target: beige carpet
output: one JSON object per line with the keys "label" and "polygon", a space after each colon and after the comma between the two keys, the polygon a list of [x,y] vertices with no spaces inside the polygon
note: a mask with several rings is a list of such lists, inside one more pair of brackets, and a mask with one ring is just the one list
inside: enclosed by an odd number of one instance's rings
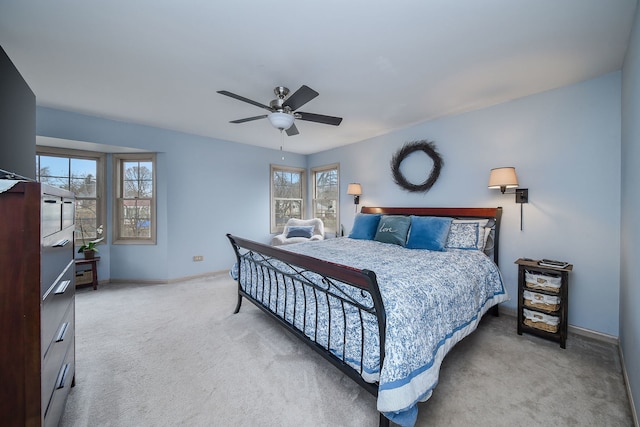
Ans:
{"label": "beige carpet", "polygon": [[[232,314],[236,301],[235,284],[226,274],[214,277],[164,285],[105,284],[96,291],[87,288],[78,290],[76,302],[76,386],[71,391],[61,426],[352,426],[377,426],[378,420],[374,398],[322,358],[245,300],[240,314]],[[418,426],[632,426],[632,421],[617,349],[612,345],[571,335],[564,351],[557,344],[528,335],[517,336],[514,317],[505,316],[498,318],[487,316],[474,333],[456,346],[446,358],[441,371],[440,381],[431,399],[419,405]]]}

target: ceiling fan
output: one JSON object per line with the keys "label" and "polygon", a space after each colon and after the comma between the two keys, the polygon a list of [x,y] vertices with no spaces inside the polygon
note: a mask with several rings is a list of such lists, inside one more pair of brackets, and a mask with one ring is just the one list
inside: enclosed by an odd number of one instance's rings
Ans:
{"label": "ceiling fan", "polygon": [[256,106],[271,111],[267,114],[230,121],[230,123],[242,123],[259,119],[268,118],[271,124],[276,128],[281,130],[286,130],[287,135],[290,136],[300,134],[294,123],[295,118],[296,119],[337,126],[341,123],[343,118],[298,111],[295,111],[319,95],[319,93],[303,84],[296,92],[289,96],[289,89],[280,85],[273,90],[277,98],[272,100],[268,106],[233,93],[223,90],[216,92]]}

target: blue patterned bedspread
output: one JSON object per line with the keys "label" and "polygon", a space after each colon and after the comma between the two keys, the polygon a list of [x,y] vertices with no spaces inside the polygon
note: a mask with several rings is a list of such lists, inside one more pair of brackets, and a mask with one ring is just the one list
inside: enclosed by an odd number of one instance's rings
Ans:
{"label": "blue patterned bedspread", "polygon": [[[449,250],[445,252],[411,249],[370,240],[357,240],[344,237],[315,242],[307,242],[279,247],[286,250],[361,269],[375,271],[387,317],[385,356],[382,371],[379,371],[377,339],[369,340],[371,347],[366,353],[363,378],[370,382],[379,381],[377,408],[393,421],[402,426],[414,426],[417,416],[417,402],[427,400],[438,382],[439,370],[444,357],[454,345],[475,330],[481,317],[493,306],[508,299],[499,270],[493,261],[479,250]],[[377,326],[373,326],[372,336],[377,334]]]}

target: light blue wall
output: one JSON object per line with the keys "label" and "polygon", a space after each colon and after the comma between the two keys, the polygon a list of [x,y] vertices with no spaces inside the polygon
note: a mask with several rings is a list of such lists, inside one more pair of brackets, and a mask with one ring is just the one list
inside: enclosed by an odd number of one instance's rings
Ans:
{"label": "light blue wall", "polygon": [[[158,231],[157,245],[112,245],[100,251],[101,259],[99,273],[101,279],[123,280],[164,281],[193,276],[229,268],[234,260],[233,253],[225,234],[231,233],[266,243],[270,241],[269,190],[270,163],[306,168],[306,156],[285,153],[285,161],[278,149],[267,149],[154,128],[39,107],[37,111],[37,135],[142,149],[158,153],[157,162],[157,209]],[[193,255],[204,255],[204,262],[192,262]],[[110,220],[112,200],[108,197],[108,214]],[[108,160],[108,177],[111,177],[112,163]],[[272,137],[272,133],[266,133],[265,137]]]}
{"label": "light blue wall", "polygon": [[[620,95],[621,74],[617,72],[596,79],[476,111],[432,121],[386,135],[310,156],[309,167],[340,161],[341,173],[341,222],[350,230],[354,214],[352,197],[345,194],[348,182],[360,182],[364,190],[360,205],[415,206],[500,206],[504,208],[500,247],[500,266],[512,300],[505,305],[516,310],[517,270],[513,262],[520,257],[563,259],[575,264],[570,279],[568,316],[570,324],[612,335],[618,336],[620,229]],[[439,179],[428,193],[406,193],[392,181],[389,163],[393,153],[406,142],[419,139],[433,139],[445,163]],[[524,206],[524,230],[520,232],[520,210],[512,195],[501,195],[499,191],[486,189],[490,168],[515,165],[522,188],[529,188],[530,202]],[[403,167],[413,183],[425,180],[431,164],[427,156],[418,153],[408,158]]]}
{"label": "light blue wall", "polygon": [[620,331],[620,341],[628,376],[628,382],[634,397],[636,414],[640,413],[640,284],[638,272],[640,264],[640,186],[640,113],[640,7],[636,11],[635,23],[622,73],[622,195],[621,254]]}

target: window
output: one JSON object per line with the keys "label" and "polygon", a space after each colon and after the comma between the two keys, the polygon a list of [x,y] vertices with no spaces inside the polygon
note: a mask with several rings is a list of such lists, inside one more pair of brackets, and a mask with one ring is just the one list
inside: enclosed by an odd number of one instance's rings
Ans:
{"label": "window", "polygon": [[271,233],[281,233],[288,219],[293,218],[303,219],[304,206],[305,182],[305,169],[285,167],[272,165],[271,168]]}
{"label": "window", "polygon": [[114,154],[113,158],[114,168],[114,224],[115,228],[114,237],[114,243],[156,244],[156,200],[155,169],[156,157],[154,153],[143,153],[141,154]]}
{"label": "window", "polygon": [[333,234],[338,235],[339,226],[338,222],[339,214],[339,165],[336,164],[327,166],[315,168],[312,169],[313,183],[313,216],[322,219],[325,230],[325,234]]}
{"label": "window", "polygon": [[100,153],[38,146],[36,152],[36,181],[72,191],[75,195],[75,215],[76,224],[75,243],[77,247],[87,241],[94,240],[100,237],[97,230],[101,225],[105,230],[106,208],[104,203],[105,197],[105,181],[104,176],[105,154]]}

